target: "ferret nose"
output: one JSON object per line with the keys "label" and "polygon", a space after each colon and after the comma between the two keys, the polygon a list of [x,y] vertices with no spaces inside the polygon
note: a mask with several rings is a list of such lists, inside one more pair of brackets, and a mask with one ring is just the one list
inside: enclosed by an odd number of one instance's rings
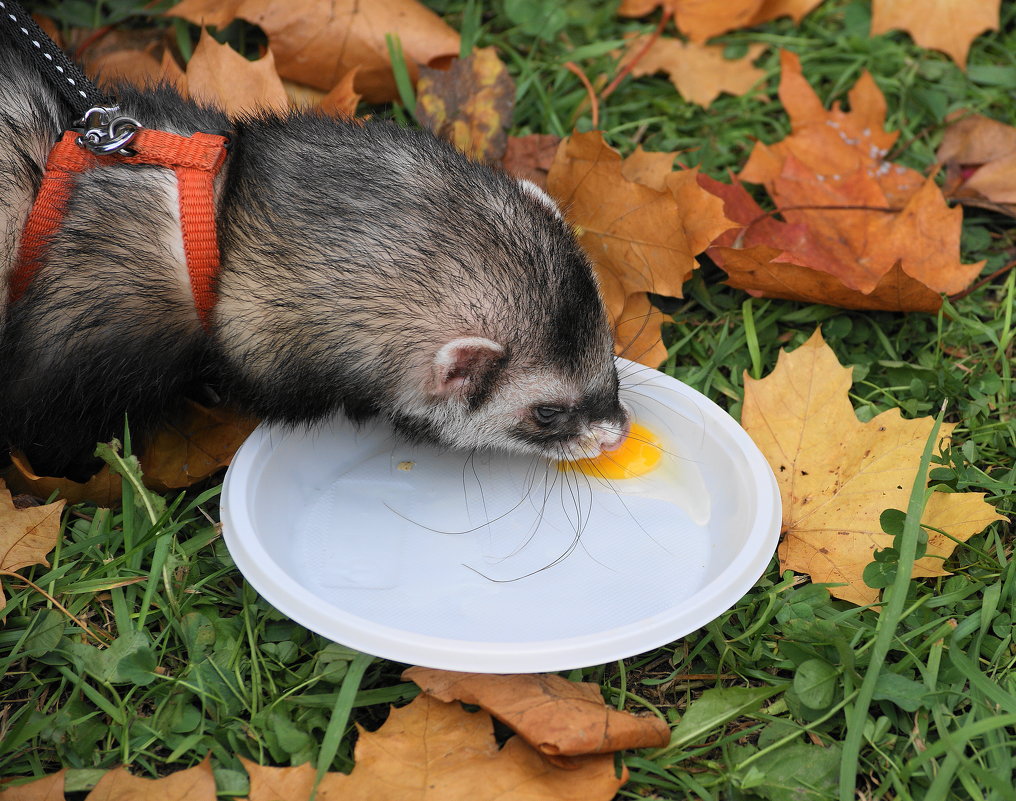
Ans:
{"label": "ferret nose", "polygon": [[618,449],[626,439],[630,431],[630,423],[627,418],[619,428],[612,428],[608,429],[602,428],[597,429],[596,433],[597,445],[600,452],[611,451]]}

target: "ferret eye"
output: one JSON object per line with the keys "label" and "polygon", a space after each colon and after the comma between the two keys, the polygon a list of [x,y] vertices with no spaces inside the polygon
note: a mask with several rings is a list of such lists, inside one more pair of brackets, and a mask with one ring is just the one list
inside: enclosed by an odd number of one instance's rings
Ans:
{"label": "ferret eye", "polygon": [[533,418],[541,425],[550,425],[554,423],[560,422],[567,417],[567,411],[561,407],[541,406],[537,406],[532,409]]}

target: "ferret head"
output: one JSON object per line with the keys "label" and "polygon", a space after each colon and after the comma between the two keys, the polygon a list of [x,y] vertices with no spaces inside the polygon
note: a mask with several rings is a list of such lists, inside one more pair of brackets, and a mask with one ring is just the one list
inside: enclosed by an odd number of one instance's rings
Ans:
{"label": "ferret head", "polygon": [[612,337],[593,269],[553,200],[533,183],[506,179],[512,190],[493,207],[502,209],[505,216],[492,230],[502,241],[481,243],[474,258],[489,260],[465,272],[484,272],[486,280],[464,282],[458,315],[446,321],[448,336],[431,343],[427,362],[411,373],[394,420],[397,426],[459,448],[489,448],[535,454],[558,460],[588,458],[618,447],[628,433],[629,415],[619,398]]}

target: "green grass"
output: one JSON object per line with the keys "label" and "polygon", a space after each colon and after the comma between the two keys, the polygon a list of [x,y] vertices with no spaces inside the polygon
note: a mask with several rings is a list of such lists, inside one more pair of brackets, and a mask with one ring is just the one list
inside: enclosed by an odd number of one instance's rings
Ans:
{"label": "green grass", "polygon": [[[853,797],[895,799],[1012,799],[1016,764],[1016,581],[1010,526],[1001,522],[957,548],[945,578],[908,581],[905,557],[882,614],[831,599],[827,590],[773,566],[737,605],[701,630],[665,647],[622,662],[572,671],[569,678],[599,683],[608,703],[636,710],[655,709],[676,727],[669,748],[625,755],[632,775],[620,798],[772,799]],[[287,620],[259,598],[237,573],[218,534],[217,487],[139,505],[129,485],[122,510],[70,509],[50,568],[35,567],[23,573],[88,626],[89,635],[29,586],[4,577],[8,600],[0,636],[0,776],[29,776],[69,767],[69,789],[87,789],[102,770],[123,762],[150,776],[193,765],[211,751],[221,793],[243,793],[247,782],[236,755],[275,765],[310,761],[349,771],[355,735],[347,718],[373,728],[417,690],[400,680],[401,664],[364,660]],[[841,361],[855,367],[851,398],[863,420],[897,406],[908,416],[935,415],[945,403],[945,420],[956,424],[953,446],[933,459],[932,484],[948,490],[984,492],[1003,514],[1013,513],[1016,476],[1012,327],[1016,277],[1010,272],[933,315],[856,312],[776,300],[753,300],[721,284],[722,273],[707,263],[687,285],[685,299],[670,302],[676,321],[665,331],[673,347],[665,369],[739,415],[745,371],[757,377],[773,369],[779,349],[799,346],[818,325]],[[768,71],[762,97],[720,97],[708,111],[683,103],[663,76],[626,81],[600,108],[602,129],[618,149],[687,150],[686,160],[718,178],[743,164],[755,140],[776,141],[790,129],[776,98],[779,46],[802,53],[805,73],[827,103],[844,97],[862,69],[870,70],[887,97],[890,127],[901,131],[897,159],[920,170],[930,168],[947,112],[964,107],[1016,124],[1016,6],[1003,8],[1003,31],[976,40],[967,73],[898,32],[869,40],[867,2],[828,0],[798,28],[786,20],[721,38],[734,53],[757,41],[772,45],[759,62]],[[496,44],[518,83],[515,133],[565,133],[592,125],[585,90],[563,64],[573,59],[599,88],[613,77],[612,50],[627,31],[648,31],[656,20],[619,20],[613,3],[577,0],[475,4],[446,0],[429,3],[455,26],[472,30],[478,45]],[[964,212],[964,260],[986,259],[985,276],[1016,257],[1012,220],[972,209]],[[80,5],[100,23],[116,12],[132,24],[151,24],[148,19],[89,3]],[[918,541],[913,509],[898,543],[904,556]],[[533,19],[533,9],[547,8],[547,20]]]}

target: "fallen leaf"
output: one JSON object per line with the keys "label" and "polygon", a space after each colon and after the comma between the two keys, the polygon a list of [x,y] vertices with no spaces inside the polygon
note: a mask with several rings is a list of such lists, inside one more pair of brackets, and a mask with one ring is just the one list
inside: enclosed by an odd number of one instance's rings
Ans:
{"label": "fallen leaf", "polygon": [[85,801],[162,801],[216,801],[216,787],[209,756],[192,768],[175,772],[158,779],[149,779],[131,775],[124,766],[106,772],[87,796]]}
{"label": "fallen leaf", "polygon": [[66,771],[62,769],[56,773],[50,774],[26,783],[13,786],[9,786],[10,779],[0,780],[0,800],[5,801],[64,801],[65,797],[64,792],[65,775]]}
{"label": "fallen leaf", "polygon": [[511,123],[516,86],[492,46],[474,51],[466,59],[456,59],[448,70],[436,70],[422,67],[417,85],[416,116],[418,121],[439,136],[449,141],[473,159],[490,162],[499,160],[506,154],[507,130]]}
{"label": "fallen leaf", "polygon": [[943,51],[961,67],[965,67],[970,45],[982,32],[999,29],[1000,0],[872,0],[871,36],[875,36],[893,29],[905,30],[921,47]]}
{"label": "fallen leaf", "polygon": [[621,16],[640,17],[649,13],[659,5],[672,12],[676,27],[693,42],[702,43],[715,36],[736,29],[750,26],[763,4],[763,0],[729,0],[723,3],[717,3],[712,0],[624,0],[618,10]]}
{"label": "fallen leaf", "polygon": [[[21,509],[15,507],[10,491],[0,481],[0,573],[8,574],[35,564],[50,566],[46,556],[55,547],[60,529],[61,514],[65,505],[64,499],[49,504]],[[6,605],[6,598],[0,588],[0,610]]]}
{"label": "fallen leaf", "polygon": [[[823,303],[847,308],[934,312],[942,305],[939,293],[952,294],[963,289],[980,274],[984,262],[964,266],[958,259],[962,209],[950,209],[932,179],[898,211],[878,211],[884,201],[862,192],[871,183],[852,175],[837,182],[820,182],[792,157],[785,163],[785,173],[776,183],[781,199],[796,210],[784,210],[785,223],[764,212],[739,184],[727,185],[700,175],[700,182],[727,202],[724,213],[745,226],[742,232],[721,234],[707,253],[728,273],[730,285],[746,290],[755,295]],[[842,210],[829,210],[829,206],[843,206]]]}
{"label": "fallen leaf", "polygon": [[178,424],[162,426],[145,450],[141,463],[146,486],[160,492],[189,486],[228,466],[238,448],[258,424],[258,420],[242,414],[229,407],[208,408],[188,400],[184,417]]}
{"label": "fallen leaf", "polygon": [[599,686],[591,683],[574,682],[553,674],[529,674],[507,675],[453,672],[412,666],[403,672],[402,678],[414,681],[425,692],[447,702],[456,700],[479,706],[507,725],[528,743],[543,754],[573,756],[587,754],[600,754],[636,748],[662,747],[670,741],[670,726],[655,715],[637,716],[608,707],[604,702]]}
{"label": "fallen leaf", "polygon": [[[615,778],[613,755],[600,755],[576,758],[574,771],[555,767],[518,737],[511,737],[499,751],[494,739],[492,719],[485,712],[467,713],[459,703],[443,703],[424,693],[404,708],[392,709],[388,719],[377,732],[367,732],[358,725],[354,770],[349,774],[327,773],[318,787],[317,801],[404,801],[408,798],[429,801],[610,801],[627,778],[627,771]],[[310,764],[294,768],[266,768],[242,759],[250,777],[249,801],[273,801],[308,798],[316,773]]]}
{"label": "fallen leaf", "polygon": [[320,101],[320,107],[323,112],[344,117],[354,117],[362,96],[354,90],[356,76],[359,68],[353,66],[342,78]]}
{"label": "fallen leaf", "polygon": [[943,192],[946,197],[953,198],[964,204],[988,208],[1016,217],[1016,128],[981,115],[971,114],[956,119],[946,127],[936,157],[946,170],[946,178]]}
{"label": "fallen leaf", "polygon": [[647,365],[661,365],[667,358],[668,352],[661,335],[661,326],[671,319],[652,304],[647,293],[633,293],[628,296],[615,328],[615,338],[618,344],[615,352],[621,357]]}
{"label": "fallen leaf", "polygon": [[437,15],[414,0],[373,0],[368,3],[355,0],[275,2],[271,0],[184,0],[166,12],[200,25],[214,25],[221,29],[238,16],[260,27],[266,32],[280,76],[327,91],[331,90],[351,68],[360,67],[355,79],[355,89],[370,103],[389,102],[397,97],[385,35],[392,34],[399,37],[411,76],[415,80],[418,63],[436,68],[460,52],[459,35]]}
{"label": "fallen leaf", "polygon": [[[886,411],[864,424],[858,420],[849,399],[851,368],[842,367],[818,330],[807,342],[792,353],[781,352],[776,369],[759,381],[746,376],[742,424],[767,459],[776,476],[782,498],[784,538],[779,548],[780,567],[810,574],[813,582],[843,583],[828,589],[837,597],[862,605],[876,603],[879,591],[865,585],[861,576],[875,549],[891,547],[893,537],[882,532],[879,517],[886,508],[906,509],[922,452],[933,425],[932,419],[903,420],[898,409]],[[929,532],[927,555],[915,563],[914,576],[946,575],[941,566],[959,541],[964,541],[994,521],[1003,519],[980,493],[935,493],[926,507],[922,524],[948,532],[949,537]],[[955,426],[947,424],[942,427],[942,437],[947,439]]]}
{"label": "fallen leaf", "polygon": [[821,4],[822,0],[764,0],[755,14],[751,21],[751,26],[759,25],[765,22],[785,16],[790,16],[795,23],[799,23],[808,13]]}
{"label": "fallen leaf", "polygon": [[168,51],[166,30],[153,28],[128,29],[110,28],[96,31],[89,29],[76,29],[71,32],[67,50],[75,53],[87,75],[104,88],[123,81],[142,87],[154,85],[164,79],[162,61]]}
{"label": "fallen leaf", "polygon": [[[733,225],[722,213],[722,201],[698,187],[695,170],[651,172],[644,157],[636,154],[625,160],[604,142],[599,131],[569,136],[560,146],[548,177],[548,191],[559,201],[580,234],[580,240],[596,267],[602,293],[613,326],[623,320],[629,295],[646,292],[681,298],[683,284],[698,265],[694,255],[703,251],[716,236]],[[615,337],[618,350],[624,351],[629,343]]]}
{"label": "fallen leaf", "polygon": [[186,77],[186,88],[189,95],[194,100],[221,108],[230,116],[261,111],[285,112],[288,107],[288,97],[277,72],[271,49],[258,61],[249,61],[226,44],[220,44],[203,28],[200,39],[187,66]]}
{"label": "fallen leaf", "polygon": [[10,456],[11,464],[0,476],[15,492],[28,494],[41,498],[47,498],[55,492],[63,499],[72,504],[90,502],[102,507],[110,508],[118,504],[121,498],[122,486],[120,477],[114,475],[106,465],[86,482],[76,482],[62,477],[46,477],[36,475],[28,461],[21,452],[13,451]]}
{"label": "fallen leaf", "polygon": [[758,295],[824,303],[848,308],[935,311],[941,304],[938,293],[955,294],[977,277],[984,263],[964,265],[960,260],[961,209],[949,207],[933,180],[883,159],[897,136],[883,130],[886,102],[869,75],[864,75],[850,92],[850,111],[826,110],[804,79],[797,56],[783,52],[780,95],[792,120],[792,134],[774,145],[757,144],[739,178],[765,185],[783,220],[764,212],[739,185],[728,186],[702,176],[699,183],[725,200],[725,214],[743,225],[743,230],[718,237],[708,254],[730,275],[730,284]]}
{"label": "fallen leaf", "polygon": [[546,190],[547,186],[547,176],[554,160],[561,138],[553,135],[545,134],[532,134],[520,137],[508,136],[506,150],[502,163],[503,167],[515,176],[529,180]]}
{"label": "fallen leaf", "polygon": [[924,184],[925,178],[915,170],[886,161],[885,157],[898,138],[898,133],[885,131],[886,101],[869,73],[864,72],[848,94],[850,111],[843,111],[837,102],[827,111],[803,75],[799,57],[787,50],[780,53],[781,71],[779,97],[790,119],[792,131],[784,140],[771,145],[757,143],[739,176],[741,180],[765,185],[772,195],[771,185],[781,174],[784,162],[792,156],[817,175],[833,180],[859,173],[871,179],[881,190],[888,206],[900,206]]}
{"label": "fallen leaf", "polygon": [[[739,97],[765,77],[765,72],[752,64],[767,46],[763,44],[751,45],[743,58],[732,60],[725,58],[723,46],[709,46],[660,36],[634,64],[631,73],[635,78],[663,71],[667,74],[678,92],[685,100],[707,108],[723,91]],[[618,68],[631,62],[649,39],[648,35],[632,37]]]}

